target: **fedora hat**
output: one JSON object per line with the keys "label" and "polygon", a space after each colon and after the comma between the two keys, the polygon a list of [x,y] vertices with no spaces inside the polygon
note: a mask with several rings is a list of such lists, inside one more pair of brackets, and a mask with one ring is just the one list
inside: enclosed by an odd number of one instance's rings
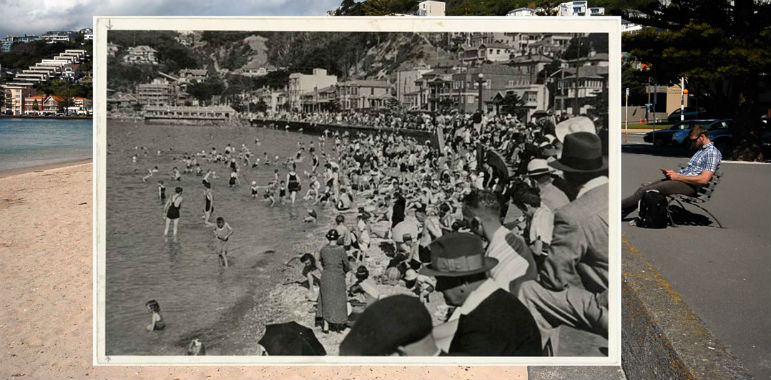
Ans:
{"label": "fedora hat", "polygon": [[555,133],[557,140],[564,142],[567,135],[578,132],[585,132],[596,133],[595,125],[589,117],[581,116],[570,118],[559,123],[555,127]]}
{"label": "fedora hat", "polygon": [[602,155],[602,144],[600,138],[596,134],[587,132],[576,132],[566,136],[560,160],[549,162],[549,166],[565,172],[584,173],[592,173],[606,170],[608,167],[607,157]]}
{"label": "fedora hat", "polygon": [[549,173],[554,170],[550,167],[545,159],[532,159],[527,166],[527,176],[536,176]]}
{"label": "fedora hat", "polygon": [[498,264],[498,260],[493,258],[485,257],[481,239],[476,235],[469,233],[451,233],[442,236],[431,243],[429,247],[431,252],[431,263],[425,266],[420,271],[421,274],[439,277],[462,277],[476,274],[486,272]]}

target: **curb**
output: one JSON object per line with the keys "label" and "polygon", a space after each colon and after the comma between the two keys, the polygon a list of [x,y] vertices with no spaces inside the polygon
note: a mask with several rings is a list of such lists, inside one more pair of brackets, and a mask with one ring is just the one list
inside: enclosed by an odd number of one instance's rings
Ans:
{"label": "curb", "polygon": [[659,274],[650,262],[623,236],[622,263],[623,272],[622,287],[622,366],[627,376],[632,379],[752,379],[750,372],[730,353],[717,340],[707,328],[704,323]]}

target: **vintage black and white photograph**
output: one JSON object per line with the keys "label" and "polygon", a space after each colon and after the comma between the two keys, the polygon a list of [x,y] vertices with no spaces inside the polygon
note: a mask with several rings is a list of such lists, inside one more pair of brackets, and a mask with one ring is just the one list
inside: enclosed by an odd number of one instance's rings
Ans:
{"label": "vintage black and white photograph", "polygon": [[596,31],[525,27],[522,19],[491,31],[481,22],[463,21],[471,27],[430,31],[374,31],[308,31],[317,20],[294,20],[298,31],[262,29],[260,22],[242,30],[212,30],[154,26],[147,29],[102,28],[100,56],[107,62],[97,146],[101,153],[99,192],[104,223],[97,228],[100,351],[110,362],[120,358],[179,357],[250,357],[255,364],[284,356],[338,356],[336,363],[354,362],[347,358],[381,356],[422,357],[423,362],[454,356],[516,359],[510,363],[595,363],[616,358],[619,341],[619,240],[610,235],[612,189],[618,184],[618,139],[609,137],[609,125],[620,122],[608,109],[618,104],[618,52],[613,50],[615,20]]}

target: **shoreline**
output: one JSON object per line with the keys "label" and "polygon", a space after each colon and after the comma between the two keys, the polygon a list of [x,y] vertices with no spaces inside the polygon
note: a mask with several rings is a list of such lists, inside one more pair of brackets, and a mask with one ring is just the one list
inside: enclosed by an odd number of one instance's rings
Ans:
{"label": "shoreline", "polygon": [[7,119],[14,120],[12,119],[22,120],[26,120],[33,119],[31,120],[42,119],[65,120],[93,120],[93,116],[9,116],[1,115],[0,119]]}
{"label": "shoreline", "polygon": [[67,159],[61,162],[47,164],[30,166],[30,167],[19,168],[4,170],[0,170],[0,179],[1,179],[34,172],[42,172],[47,170],[64,168],[68,167],[81,165],[94,162],[92,158],[79,158],[77,159]]}

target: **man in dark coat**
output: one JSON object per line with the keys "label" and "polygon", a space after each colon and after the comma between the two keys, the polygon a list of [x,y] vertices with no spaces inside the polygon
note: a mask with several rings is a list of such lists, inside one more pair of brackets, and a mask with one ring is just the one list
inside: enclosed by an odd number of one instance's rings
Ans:
{"label": "man in dark coat", "polygon": [[530,312],[519,300],[487,276],[487,272],[497,264],[497,259],[485,257],[481,239],[471,233],[450,233],[442,236],[431,243],[431,264],[422,269],[420,273],[437,277],[436,289],[442,292],[447,304],[457,307],[447,323],[436,327],[433,334],[439,347],[450,355],[473,356],[540,356],[542,352],[539,330]]}

